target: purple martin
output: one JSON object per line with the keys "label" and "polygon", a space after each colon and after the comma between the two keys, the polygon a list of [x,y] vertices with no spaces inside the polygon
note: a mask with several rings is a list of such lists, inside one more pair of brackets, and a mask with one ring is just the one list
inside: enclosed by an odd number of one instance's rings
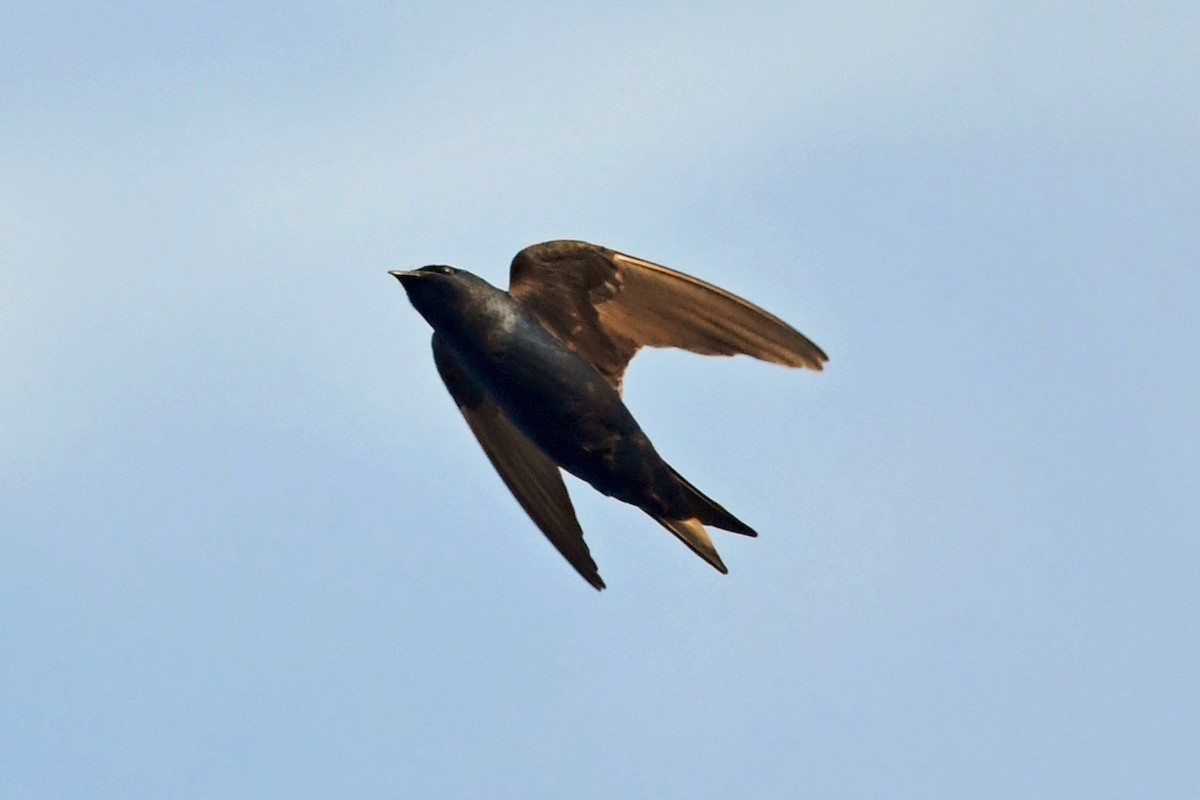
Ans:
{"label": "purple martin", "polygon": [[710,355],[745,354],[777,364],[821,370],[827,356],[817,345],[778,318],[735,295],[683,273],[586,242],[560,239],[533,245],[519,252],[512,262],[507,293],[468,272],[440,264],[390,273],[401,282],[413,306],[431,324],[434,362],[445,385],[490,460],[526,513],[581,576],[598,590],[606,587],[586,544],[559,469],[565,469],[602,493],[642,509],[722,574],[727,571],[704,525],[754,537],[757,533],[687,481],[661,457],[622,401],[622,379],[628,363],[641,347],[675,347]]}

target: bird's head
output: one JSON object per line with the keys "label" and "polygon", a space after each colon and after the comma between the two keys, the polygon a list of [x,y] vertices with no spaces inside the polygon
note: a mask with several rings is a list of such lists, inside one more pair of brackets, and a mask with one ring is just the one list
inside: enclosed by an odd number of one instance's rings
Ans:
{"label": "bird's head", "polygon": [[444,265],[430,265],[414,270],[394,270],[389,273],[398,279],[405,289],[412,304],[435,328],[439,328],[442,321],[452,317],[459,318],[481,305],[484,300],[500,292],[485,281],[469,272]]}
{"label": "bird's head", "polygon": [[451,304],[466,288],[465,272],[446,265],[428,265],[415,270],[394,270],[389,273],[398,279],[406,291],[412,303],[428,319],[428,311]]}

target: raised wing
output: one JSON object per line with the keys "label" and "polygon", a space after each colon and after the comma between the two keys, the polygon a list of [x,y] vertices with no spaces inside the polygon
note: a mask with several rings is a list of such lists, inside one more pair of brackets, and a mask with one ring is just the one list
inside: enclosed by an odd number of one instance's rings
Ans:
{"label": "raised wing", "polygon": [[517,429],[479,387],[469,373],[460,366],[450,348],[435,334],[432,341],[435,364],[446,386],[489,459],[521,506],[554,546],[589,584],[598,589],[604,589],[605,585],[591,556],[558,467]]}
{"label": "raised wing", "polygon": [[743,299],[706,282],[662,266],[582,241],[560,240],[533,245],[519,252],[511,264],[509,293],[536,316],[559,339],[598,368],[619,391],[626,365],[642,346],[677,347],[708,355],[745,354],[777,364],[821,370],[827,356],[819,347],[782,320]]}

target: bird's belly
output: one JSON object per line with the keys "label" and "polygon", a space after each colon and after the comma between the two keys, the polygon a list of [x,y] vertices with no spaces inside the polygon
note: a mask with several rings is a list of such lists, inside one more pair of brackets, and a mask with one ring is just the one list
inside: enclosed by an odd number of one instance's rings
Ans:
{"label": "bird's belly", "polygon": [[468,359],[480,383],[514,424],[554,462],[603,493],[636,504],[643,502],[641,487],[654,483],[654,473],[667,469],[614,388],[594,367],[556,342],[527,337],[500,350],[479,353]]}

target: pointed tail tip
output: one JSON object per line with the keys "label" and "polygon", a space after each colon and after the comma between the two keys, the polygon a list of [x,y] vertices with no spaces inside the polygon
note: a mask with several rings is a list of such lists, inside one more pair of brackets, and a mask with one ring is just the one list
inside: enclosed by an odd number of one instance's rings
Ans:
{"label": "pointed tail tip", "polygon": [[753,538],[758,537],[758,533],[747,525],[727,512],[728,517],[719,521],[706,520],[705,523],[725,531]]}
{"label": "pointed tail tip", "polygon": [[691,497],[691,513],[695,514],[697,522],[731,532],[751,537],[757,537],[757,533],[751,528],[684,478],[679,472],[668,466],[675,478]]}
{"label": "pointed tail tip", "polygon": [[658,522],[672,533],[690,549],[722,574],[728,574],[728,569],[722,560],[704,526],[699,519],[693,518],[682,520],[676,520],[654,517]]}
{"label": "pointed tail tip", "polygon": [[707,516],[701,518],[703,523],[725,531],[753,538],[759,536],[756,531],[709,498],[703,497],[708,504]]}

